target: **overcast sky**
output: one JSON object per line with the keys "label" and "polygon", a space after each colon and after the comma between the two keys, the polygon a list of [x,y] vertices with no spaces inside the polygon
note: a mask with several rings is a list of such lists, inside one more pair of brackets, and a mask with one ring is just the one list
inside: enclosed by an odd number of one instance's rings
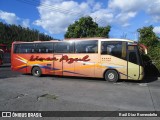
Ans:
{"label": "overcast sky", "polygon": [[129,40],[130,39],[136,40],[138,38],[137,29],[145,26],[154,25],[154,33],[160,34],[160,0],[0,0],[0,21],[10,24],[22,25],[24,27],[28,27],[32,29],[38,29],[39,31],[52,36],[53,38],[63,39],[65,31],[66,31],[68,26],[73,23],[81,17],[86,16],[92,16],[93,20],[97,22],[99,26],[104,26],[111,25],[110,37],[119,38],[126,36]]}

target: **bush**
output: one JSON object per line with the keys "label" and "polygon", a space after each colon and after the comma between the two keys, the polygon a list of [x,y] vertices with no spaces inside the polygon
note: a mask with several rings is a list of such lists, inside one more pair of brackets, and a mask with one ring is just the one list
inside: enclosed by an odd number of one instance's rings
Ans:
{"label": "bush", "polygon": [[159,44],[155,47],[150,47],[148,51],[148,55],[151,59],[153,64],[156,66],[159,71],[160,71],[160,41]]}

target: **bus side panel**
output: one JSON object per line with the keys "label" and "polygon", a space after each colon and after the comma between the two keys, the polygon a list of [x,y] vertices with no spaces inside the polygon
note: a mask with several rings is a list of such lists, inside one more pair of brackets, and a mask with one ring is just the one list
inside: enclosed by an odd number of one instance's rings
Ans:
{"label": "bus side panel", "polygon": [[24,54],[12,54],[11,59],[11,69],[15,71],[17,71],[23,73],[27,73],[27,64],[26,64],[28,59],[28,55]]}
{"label": "bus side panel", "polygon": [[[74,66],[75,68],[75,63],[73,59],[76,57],[74,54],[63,54],[63,57],[67,57],[66,60],[63,60],[63,75],[66,76],[75,76],[75,70]],[[71,60],[67,60],[67,58],[69,59]],[[73,61],[72,62],[72,60],[73,60]]]}
{"label": "bus side panel", "polygon": [[[36,64],[36,61],[32,61],[30,60],[31,56],[36,57],[38,55],[36,54],[29,54],[28,60],[27,63],[27,67],[28,65],[27,69],[27,73],[31,73],[31,71],[33,66],[39,66],[34,64]],[[43,72],[42,71],[42,73],[43,73]]]}
{"label": "bus side panel", "polygon": [[[102,66],[101,63],[101,55],[97,54],[99,55],[95,56],[96,57],[95,64],[95,77],[99,78],[103,78],[103,69],[107,67]],[[95,59],[95,58],[94,57],[94,59]]]}
{"label": "bus side panel", "polygon": [[62,76],[63,74],[63,61],[60,61],[61,57],[62,59],[63,54],[54,54],[54,58],[58,59],[55,61],[53,61],[53,73],[54,75],[58,75]]}
{"label": "bus side panel", "polygon": [[[51,74],[52,75],[53,74],[52,69],[53,64],[53,60],[50,60],[53,58],[53,54],[45,54],[41,53],[43,54],[30,54],[28,58],[27,65],[28,66],[27,69],[27,73],[31,73],[32,72],[32,68],[36,66],[40,67],[42,72],[42,74]],[[37,58],[39,59],[36,59]]]}
{"label": "bus side panel", "polygon": [[98,54],[80,54],[79,53],[78,58],[82,59],[85,58],[87,59],[83,59],[85,60],[75,62],[75,76],[91,77],[96,77],[95,74],[95,66],[98,62]]}
{"label": "bus side panel", "polygon": [[127,61],[110,55],[101,55],[101,60],[102,72],[102,76],[103,76],[105,71],[109,69],[114,69],[118,72],[119,76],[119,79],[127,79]]}

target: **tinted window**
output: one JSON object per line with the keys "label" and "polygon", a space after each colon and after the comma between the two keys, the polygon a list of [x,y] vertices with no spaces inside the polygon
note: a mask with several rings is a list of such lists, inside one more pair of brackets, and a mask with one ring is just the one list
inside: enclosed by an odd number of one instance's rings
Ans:
{"label": "tinted window", "polygon": [[19,53],[20,49],[20,44],[14,44],[14,53]]}
{"label": "tinted window", "polygon": [[54,44],[54,52],[57,53],[73,53],[74,51],[74,42],[70,41],[66,42],[58,42]]}
{"label": "tinted window", "polygon": [[142,62],[140,54],[137,46],[135,46],[131,45],[133,46],[128,46],[129,55],[128,59],[130,63],[131,62],[137,64],[142,65]]}
{"label": "tinted window", "polygon": [[14,47],[14,53],[31,53],[34,49],[35,48],[34,44],[26,43],[22,44],[15,44]]}
{"label": "tinted window", "polygon": [[129,62],[131,62],[137,64],[137,59],[136,52],[129,52]]}
{"label": "tinted window", "polygon": [[126,59],[126,43],[124,42],[118,42],[114,41],[116,42],[112,41],[114,42],[110,41],[102,41],[101,48],[101,54],[113,55],[114,56],[119,58]]}
{"label": "tinted window", "polygon": [[128,50],[131,51],[132,51],[136,50],[136,46],[128,46]]}
{"label": "tinted window", "polygon": [[98,41],[96,40],[93,40],[89,41],[76,41],[75,44],[75,52],[78,53],[98,53]]}
{"label": "tinted window", "polygon": [[34,51],[31,52],[38,53],[52,53],[53,51],[53,43],[36,43]]}

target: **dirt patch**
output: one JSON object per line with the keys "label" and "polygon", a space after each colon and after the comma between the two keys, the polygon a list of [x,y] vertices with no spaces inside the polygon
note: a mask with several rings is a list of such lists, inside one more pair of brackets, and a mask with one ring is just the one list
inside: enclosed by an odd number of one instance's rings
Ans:
{"label": "dirt patch", "polygon": [[43,98],[54,100],[57,100],[58,96],[51,94],[44,94],[42,95],[37,97],[37,100],[39,100]]}

